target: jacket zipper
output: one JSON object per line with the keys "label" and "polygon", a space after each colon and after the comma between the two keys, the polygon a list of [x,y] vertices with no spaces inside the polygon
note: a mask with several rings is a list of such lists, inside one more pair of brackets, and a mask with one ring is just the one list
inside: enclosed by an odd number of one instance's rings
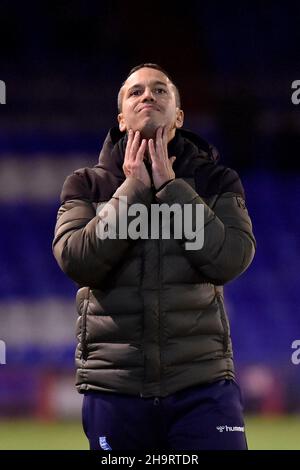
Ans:
{"label": "jacket zipper", "polygon": [[226,319],[226,315],[223,304],[222,297],[220,294],[217,294],[217,301],[219,306],[221,319],[222,324],[224,333],[223,345],[223,349],[225,353],[228,351],[229,341],[229,331],[228,324]]}
{"label": "jacket zipper", "polygon": [[87,345],[86,333],[87,311],[89,303],[90,287],[89,289],[88,287],[87,296],[84,300],[83,310],[82,315],[82,329],[81,333],[82,337],[81,336],[82,353],[82,357],[83,361],[86,361],[88,356]]}
{"label": "jacket zipper", "polygon": [[161,386],[161,343],[162,345],[161,336],[161,291],[162,287],[161,278],[161,240],[159,237],[158,241],[158,245],[159,251],[158,249],[159,257],[159,264],[158,262],[159,270],[159,288],[158,309],[158,324],[159,332],[158,330],[159,342],[159,389]]}

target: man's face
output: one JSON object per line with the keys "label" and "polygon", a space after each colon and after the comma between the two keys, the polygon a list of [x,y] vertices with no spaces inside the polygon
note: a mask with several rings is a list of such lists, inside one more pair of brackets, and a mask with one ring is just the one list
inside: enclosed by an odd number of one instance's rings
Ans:
{"label": "man's face", "polygon": [[131,129],[134,131],[140,130],[142,138],[148,139],[155,138],[156,129],[160,126],[169,126],[169,140],[174,137],[176,128],[182,127],[183,123],[183,111],[176,107],[176,102],[173,83],[159,70],[144,67],[133,73],[126,81],[123,87],[122,102],[122,111],[118,116],[119,126],[121,131],[127,131]]}

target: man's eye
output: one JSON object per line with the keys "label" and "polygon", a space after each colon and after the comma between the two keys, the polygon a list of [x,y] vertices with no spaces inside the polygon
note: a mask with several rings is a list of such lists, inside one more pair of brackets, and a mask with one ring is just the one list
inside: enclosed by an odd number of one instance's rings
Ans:
{"label": "man's eye", "polygon": [[163,94],[166,93],[166,90],[162,88],[157,88],[156,90],[159,94]]}
{"label": "man's eye", "polygon": [[138,96],[139,95],[141,91],[139,90],[134,90],[132,91],[131,91],[129,96],[133,96],[131,95]]}

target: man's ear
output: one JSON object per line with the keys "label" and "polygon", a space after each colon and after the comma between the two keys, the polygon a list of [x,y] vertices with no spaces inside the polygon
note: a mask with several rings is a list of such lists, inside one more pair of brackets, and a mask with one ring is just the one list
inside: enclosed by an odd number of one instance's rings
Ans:
{"label": "man's ear", "polygon": [[119,128],[121,132],[124,132],[126,129],[125,120],[123,114],[124,113],[119,113],[118,116]]}
{"label": "man's ear", "polygon": [[183,126],[184,120],[184,113],[182,109],[176,108],[176,120],[175,125],[176,123],[176,128],[181,128]]}

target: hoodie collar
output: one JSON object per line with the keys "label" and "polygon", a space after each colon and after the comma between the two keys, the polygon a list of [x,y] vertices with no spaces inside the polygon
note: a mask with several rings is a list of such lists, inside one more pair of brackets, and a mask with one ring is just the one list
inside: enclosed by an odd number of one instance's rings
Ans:
{"label": "hoodie collar", "polygon": [[[191,170],[200,165],[200,160],[204,161],[210,161],[216,163],[219,159],[218,153],[214,147],[210,145],[203,139],[193,132],[186,129],[177,129],[174,138],[168,143],[168,152],[169,156],[177,156],[176,160],[173,166],[176,177],[191,176]],[[124,174],[122,169],[127,141],[127,132],[121,132],[117,126],[110,129],[106,137],[101,151],[99,157],[99,163],[94,167],[103,169],[110,172],[119,179],[124,180]]]}

